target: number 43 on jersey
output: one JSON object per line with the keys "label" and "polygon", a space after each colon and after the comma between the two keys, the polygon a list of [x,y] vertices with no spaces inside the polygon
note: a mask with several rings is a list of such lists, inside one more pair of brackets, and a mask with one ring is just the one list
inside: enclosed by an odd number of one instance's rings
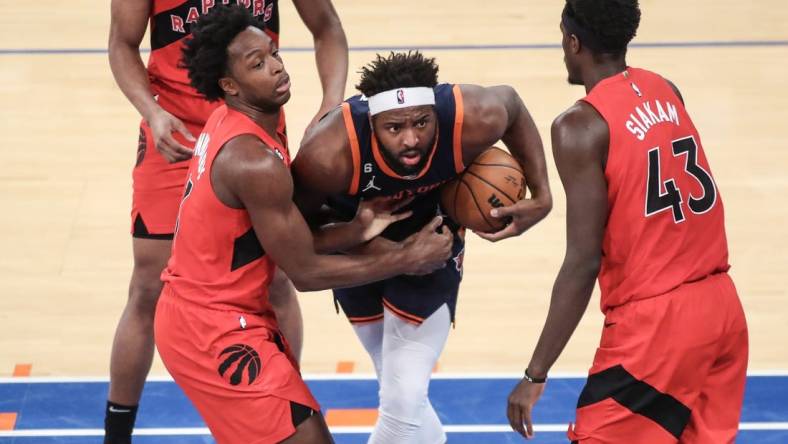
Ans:
{"label": "number 43 on jersey", "polygon": [[[682,196],[674,178],[662,179],[660,164],[660,146],[648,150],[648,177],[646,195],[645,215],[648,217],[667,210],[672,210],[674,222],[679,223],[685,220]],[[694,214],[704,214],[713,208],[717,199],[716,187],[710,174],[698,164],[697,151],[697,145],[693,136],[672,141],[672,153],[674,157],[684,156],[684,171],[698,181],[702,188],[703,193],[700,197],[689,194],[687,206]]]}

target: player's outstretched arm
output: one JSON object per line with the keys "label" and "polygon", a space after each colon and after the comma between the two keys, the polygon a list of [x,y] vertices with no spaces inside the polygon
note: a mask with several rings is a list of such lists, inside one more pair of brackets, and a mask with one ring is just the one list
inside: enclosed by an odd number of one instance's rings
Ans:
{"label": "player's outstretched arm", "polygon": [[114,77],[119,87],[152,129],[155,144],[167,160],[171,162],[188,159],[192,154],[192,150],[172,138],[172,131],[180,131],[186,139],[194,141],[193,137],[180,120],[161,108],[155,101],[151,92],[147,73],[139,52],[139,47],[147,28],[151,5],[150,0],[111,0],[111,20],[108,46],[109,62]]}
{"label": "player's outstretched arm", "polygon": [[312,128],[319,119],[343,101],[348,71],[348,46],[346,37],[339,18],[330,0],[292,0],[302,20],[313,36],[317,68],[323,92],[323,98],[319,109],[308,126],[307,131]]}
{"label": "player's outstretched arm", "polygon": [[244,135],[236,138],[227,143],[215,160],[211,172],[212,183],[219,199],[230,207],[247,209],[257,236],[264,250],[287,274],[299,290],[306,291],[354,286],[381,280],[404,273],[421,273],[443,267],[451,252],[452,236],[445,228],[440,234],[435,231],[442,221],[437,218],[412,237],[406,240],[403,249],[385,254],[353,255],[320,255],[315,252],[312,235],[305,221],[293,201],[293,183],[289,171],[282,161],[253,136]]}
{"label": "player's outstretched arm", "polygon": [[[587,104],[578,104],[556,119],[552,127],[552,138],[554,157],[567,197],[567,237],[565,258],[554,285],[547,318],[527,371],[529,376],[536,379],[545,378],[548,371],[561,353],[587,308],[600,267],[602,244],[607,216],[607,185],[604,173],[604,162],[609,138],[607,125]],[[507,414],[513,428],[525,436],[533,436],[531,410],[544,389],[544,384],[536,384],[523,379],[509,396]]]}
{"label": "player's outstretched arm", "polygon": [[511,218],[512,222],[497,233],[477,233],[482,237],[491,241],[496,241],[521,234],[544,218],[552,208],[552,197],[549,185],[543,145],[537,128],[530,114],[516,91],[510,86],[481,87],[470,85],[462,85],[465,113],[462,136],[464,153],[470,154],[465,160],[467,164],[481,151],[501,139],[523,168],[530,197],[507,207],[493,209],[492,216],[498,218]]}

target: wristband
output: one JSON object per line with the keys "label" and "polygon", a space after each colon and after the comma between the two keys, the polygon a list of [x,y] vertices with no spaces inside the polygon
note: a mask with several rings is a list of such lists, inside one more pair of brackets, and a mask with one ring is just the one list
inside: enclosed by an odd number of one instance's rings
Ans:
{"label": "wristband", "polygon": [[529,382],[532,383],[537,384],[541,384],[546,383],[547,378],[546,377],[542,378],[535,378],[529,375],[527,367],[524,372],[524,379]]}

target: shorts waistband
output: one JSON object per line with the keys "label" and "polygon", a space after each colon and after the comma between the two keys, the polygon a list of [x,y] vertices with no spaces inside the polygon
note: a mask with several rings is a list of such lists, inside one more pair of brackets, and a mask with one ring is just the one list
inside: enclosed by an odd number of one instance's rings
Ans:
{"label": "shorts waistband", "polygon": [[[160,298],[169,303],[178,304],[194,309],[226,314],[240,314],[266,318],[265,313],[240,310],[232,307],[210,306],[203,305],[186,298],[177,292],[169,283],[165,282],[163,286]],[[166,300],[162,299],[166,296]]]}
{"label": "shorts waistband", "polygon": [[649,300],[655,298],[666,296],[672,296],[686,292],[691,291],[700,286],[713,285],[724,279],[732,282],[728,273],[727,270],[723,271],[714,272],[692,280],[683,282],[679,285],[664,292],[648,296],[630,299],[622,304],[608,307],[604,312],[606,313],[617,308],[641,301]]}

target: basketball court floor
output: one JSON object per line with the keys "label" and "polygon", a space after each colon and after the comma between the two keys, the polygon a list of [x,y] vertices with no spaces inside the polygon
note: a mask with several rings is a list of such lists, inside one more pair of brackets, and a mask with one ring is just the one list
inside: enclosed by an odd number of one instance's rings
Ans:
{"label": "basketball court floor", "polygon": [[[0,443],[100,443],[111,340],[125,300],[131,265],[129,226],[131,172],[135,159],[139,117],[114,84],[105,55],[110,2],[16,2],[0,1],[0,241]],[[564,253],[564,197],[550,153],[549,128],[553,118],[583,95],[583,89],[566,85],[558,26],[561,0],[494,0],[481,4],[464,0],[447,2],[335,0],[351,47],[347,96],[352,95],[358,68],[383,51],[418,48],[438,61],[442,82],[514,85],[535,118],[544,140],[555,204],[546,220],[520,237],[494,244],[469,236],[456,325],[436,370],[430,396],[454,443],[502,443],[522,441],[507,429],[505,399],[530,357],[547,310],[552,283]],[[741,296],[750,325],[750,373],[738,443],[788,443],[788,347],[788,300],[784,282],[788,269],[788,212],[786,208],[788,153],[785,131],[788,114],[788,4],[780,1],[642,0],[643,21],[628,58],[630,65],[656,70],[679,85],[700,134],[725,206],[733,276]],[[345,319],[335,313],[329,292],[301,294],[306,333],[302,367],[340,443],[364,443],[374,419],[377,391],[370,362]],[[558,364],[535,414],[538,442],[561,443],[599,337],[602,323],[597,294]],[[136,443],[213,443],[196,413],[156,359],[141,405]],[[293,83],[293,97],[286,108],[292,151],[296,151],[305,127],[316,111],[321,97],[309,36],[289,1],[281,0],[283,57]]]}
{"label": "basketball court floor", "polygon": [[[17,412],[16,429],[0,433],[0,443],[39,444],[100,444],[103,439],[103,414],[104,398],[107,388],[106,380],[47,378],[8,380],[0,382],[0,410]],[[431,385],[430,399],[444,424],[450,444],[507,443],[524,442],[520,435],[511,431],[504,414],[505,396],[517,380],[515,375],[437,374]],[[377,404],[377,382],[371,377],[320,375],[306,375],[311,390],[319,400],[338,444],[364,444],[371,430]],[[145,407],[138,416],[135,443],[193,444],[214,442],[197,413],[173,381],[153,377],[147,384],[142,402]],[[788,392],[788,374],[780,376],[759,374],[748,377],[747,392],[737,442],[745,444],[788,442],[788,407],[779,396]],[[564,376],[553,377],[534,417],[537,443],[567,443],[565,435],[569,422],[573,420],[573,409],[584,382],[583,376]]]}

